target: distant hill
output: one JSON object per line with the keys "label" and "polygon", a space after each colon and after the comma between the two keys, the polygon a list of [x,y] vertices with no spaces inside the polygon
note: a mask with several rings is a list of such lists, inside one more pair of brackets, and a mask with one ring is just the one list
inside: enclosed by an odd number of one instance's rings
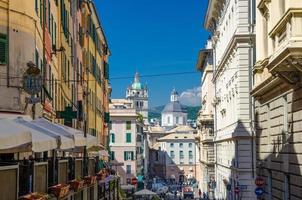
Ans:
{"label": "distant hill", "polygon": [[[161,113],[164,108],[164,105],[160,105],[162,106],[157,106],[149,109],[149,119],[156,118],[161,119]],[[188,114],[188,119],[196,120],[195,119],[197,118],[198,112],[199,111],[201,107],[199,106],[185,106],[187,110]]]}

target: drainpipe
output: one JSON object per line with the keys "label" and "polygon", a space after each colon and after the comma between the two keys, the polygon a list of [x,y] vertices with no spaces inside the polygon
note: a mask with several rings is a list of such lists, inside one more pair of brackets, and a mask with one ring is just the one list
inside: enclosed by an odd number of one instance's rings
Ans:
{"label": "drainpipe", "polygon": [[7,45],[8,49],[7,56],[7,87],[10,87],[10,82],[9,78],[10,74],[9,70],[10,68],[10,55],[9,51],[10,53],[9,49],[10,39],[9,34],[10,36],[9,31],[9,18],[10,20],[9,15],[10,17],[9,12],[10,8],[9,10],[10,1],[8,0],[7,5],[7,39],[8,43]]}
{"label": "drainpipe", "polygon": [[[255,58],[254,51],[255,46],[253,41],[254,29],[254,19],[255,15],[254,11],[255,7],[253,1],[251,1],[249,5],[249,13],[250,11],[249,18],[249,32],[250,38],[249,57],[249,91],[251,91],[254,84],[253,71],[253,66],[255,62]],[[251,144],[252,150],[252,176],[254,179],[255,175],[256,152],[255,139],[255,102],[254,98],[250,95],[249,101],[250,107],[249,105],[250,113],[250,118],[251,122],[250,122],[252,138]]]}

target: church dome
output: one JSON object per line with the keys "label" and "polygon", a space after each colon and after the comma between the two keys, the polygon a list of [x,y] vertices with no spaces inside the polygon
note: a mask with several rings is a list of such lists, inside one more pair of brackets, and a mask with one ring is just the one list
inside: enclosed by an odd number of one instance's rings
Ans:
{"label": "church dome", "polygon": [[141,83],[140,82],[139,74],[136,72],[135,76],[134,81],[131,86],[131,89],[135,90],[139,90],[143,89],[143,87]]}
{"label": "church dome", "polygon": [[163,114],[165,112],[181,112],[186,113],[186,109],[181,105],[179,101],[174,101],[170,102],[165,106],[163,112],[162,110]]}
{"label": "church dome", "polygon": [[142,88],[142,86],[140,82],[134,82],[132,85],[132,89],[137,90],[141,90]]}

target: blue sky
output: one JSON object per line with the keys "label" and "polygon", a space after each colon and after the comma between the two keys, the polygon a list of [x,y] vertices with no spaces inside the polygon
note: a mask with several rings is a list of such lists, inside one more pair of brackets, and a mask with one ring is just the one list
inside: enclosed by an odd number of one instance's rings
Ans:
{"label": "blue sky", "polygon": [[[113,91],[112,98],[123,98],[127,87],[132,81],[132,79],[125,79],[119,80],[113,78],[117,77],[125,77],[133,76],[136,71],[143,75],[181,72],[196,71],[195,66],[199,49],[204,47],[205,42],[208,37],[208,33],[203,28],[203,22],[207,1],[203,0],[97,0],[96,3],[98,10],[112,54],[109,61],[110,69],[111,84]],[[149,102],[151,106],[163,105],[168,101],[171,90],[175,87],[181,95],[182,91],[188,93],[198,91],[193,89],[200,85],[200,73],[196,72],[196,74],[142,78],[141,83],[147,83],[149,90]],[[190,98],[186,100],[190,101]]]}

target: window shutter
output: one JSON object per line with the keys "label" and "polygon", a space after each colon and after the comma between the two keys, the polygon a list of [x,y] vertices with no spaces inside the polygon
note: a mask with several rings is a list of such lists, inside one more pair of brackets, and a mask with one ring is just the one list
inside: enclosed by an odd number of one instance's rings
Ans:
{"label": "window shutter", "polygon": [[124,159],[126,162],[127,158],[127,153],[128,152],[124,151]]}
{"label": "window shutter", "polygon": [[6,35],[2,35],[1,33],[0,38],[0,63],[2,64],[6,64],[7,62],[7,40]]}
{"label": "window shutter", "polygon": [[131,160],[134,160],[134,152],[132,150],[131,155]]}

